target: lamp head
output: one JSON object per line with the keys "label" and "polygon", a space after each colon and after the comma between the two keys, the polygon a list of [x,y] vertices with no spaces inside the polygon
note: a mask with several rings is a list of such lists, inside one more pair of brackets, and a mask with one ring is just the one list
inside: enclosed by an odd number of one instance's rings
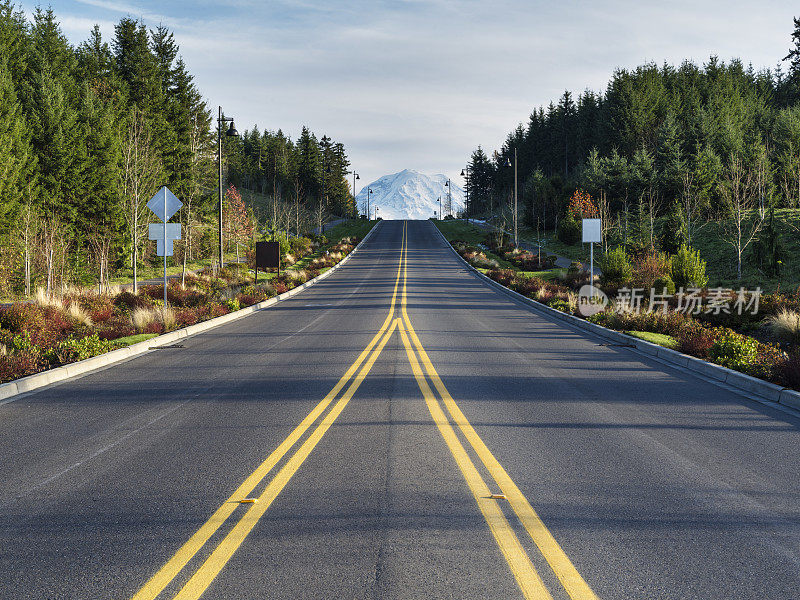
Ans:
{"label": "lamp head", "polygon": [[240,135],[235,127],[235,126],[233,121],[231,121],[229,128],[225,134],[229,137],[237,137]]}

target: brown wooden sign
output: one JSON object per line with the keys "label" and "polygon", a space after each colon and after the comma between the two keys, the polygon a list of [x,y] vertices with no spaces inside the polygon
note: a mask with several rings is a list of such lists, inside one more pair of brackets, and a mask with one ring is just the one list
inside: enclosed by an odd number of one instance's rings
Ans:
{"label": "brown wooden sign", "polygon": [[280,264],[279,257],[279,242],[256,242],[256,268],[264,270],[272,268],[279,268]]}

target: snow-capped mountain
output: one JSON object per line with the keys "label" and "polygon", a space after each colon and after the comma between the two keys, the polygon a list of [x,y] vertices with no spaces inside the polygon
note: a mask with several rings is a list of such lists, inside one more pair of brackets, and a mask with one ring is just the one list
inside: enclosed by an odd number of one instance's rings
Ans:
{"label": "snow-capped mountain", "polygon": [[[378,216],[384,219],[428,219],[439,214],[439,203],[437,199],[441,197],[441,210],[447,215],[447,201],[448,189],[445,185],[448,179],[445,175],[439,174],[431,176],[412,170],[407,169],[397,173],[384,176],[363,187],[356,197],[358,209],[365,215],[368,191],[372,190],[369,200],[371,216],[375,217],[375,208],[378,207]],[[456,216],[464,208],[464,190],[451,180],[452,215]]]}

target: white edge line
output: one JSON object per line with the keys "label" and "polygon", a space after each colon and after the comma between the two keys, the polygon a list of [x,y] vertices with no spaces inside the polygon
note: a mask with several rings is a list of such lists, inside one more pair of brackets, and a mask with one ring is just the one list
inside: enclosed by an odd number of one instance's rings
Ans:
{"label": "white edge line", "polygon": [[59,383],[92,373],[101,369],[118,364],[150,351],[152,345],[162,345],[186,338],[241,318],[270,307],[299,293],[316,283],[326,278],[346,263],[376,231],[383,221],[378,221],[352,251],[333,267],[311,280],[284,293],[259,303],[219,317],[205,321],[100,355],[5,383],[0,385],[0,408],[46,386]]}
{"label": "white edge line", "polygon": [[781,411],[794,416],[800,416],[800,393],[798,392],[692,356],[635,338],[552,308],[520,294],[491,279],[476,269],[461,257],[437,226],[432,223],[433,226],[456,257],[487,284],[519,302],[523,302],[536,311],[564,322],[578,333],[586,332],[613,342],[630,344],[634,347],[625,349],[680,371],[688,373],[748,399]]}

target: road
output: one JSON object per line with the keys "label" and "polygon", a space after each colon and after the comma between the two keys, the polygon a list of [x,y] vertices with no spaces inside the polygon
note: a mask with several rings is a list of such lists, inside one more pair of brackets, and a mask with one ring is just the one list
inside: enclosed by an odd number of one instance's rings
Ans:
{"label": "road", "polygon": [[430,222],[385,222],[351,260],[329,278],[274,307],[111,368],[33,393],[0,408],[0,599],[217,598],[222,599],[357,598],[752,599],[800,597],[800,418],[738,395],[690,374],[567,328],[485,285],[463,267]]}

